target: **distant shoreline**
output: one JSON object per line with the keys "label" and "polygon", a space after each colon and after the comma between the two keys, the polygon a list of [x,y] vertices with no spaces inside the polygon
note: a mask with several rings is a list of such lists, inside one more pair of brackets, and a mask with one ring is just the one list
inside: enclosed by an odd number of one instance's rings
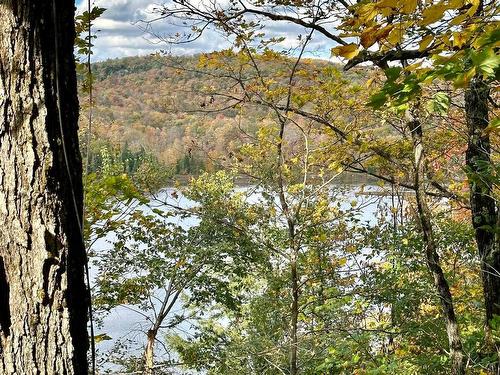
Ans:
{"label": "distant shoreline", "polygon": [[[364,184],[373,185],[377,184],[380,180],[374,177],[368,176],[366,174],[350,172],[344,172],[335,179],[332,183],[334,185],[362,185]],[[171,180],[173,182],[179,183],[183,186],[187,185],[191,179],[196,178],[200,176],[200,174],[177,174],[172,177]],[[237,176],[235,183],[237,186],[253,184],[254,182],[250,177],[242,176]]]}

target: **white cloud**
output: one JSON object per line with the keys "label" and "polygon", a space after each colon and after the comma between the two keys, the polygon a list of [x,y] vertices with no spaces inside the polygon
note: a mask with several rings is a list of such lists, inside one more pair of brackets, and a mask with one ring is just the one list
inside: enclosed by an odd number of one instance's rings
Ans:
{"label": "white cloud", "polygon": [[[142,21],[150,20],[155,17],[152,11],[154,7],[158,7],[158,3],[154,3],[150,0],[95,0],[94,5],[107,9],[100,18],[95,21],[94,31],[98,38],[94,40],[93,60],[97,61],[110,58],[146,54],[161,50],[167,50],[174,54],[190,54],[228,47],[228,43],[217,33],[209,33],[192,43],[179,46],[168,45],[144,30],[145,25]],[[164,20],[153,23],[152,31],[158,35],[168,36],[180,30]],[[77,5],[77,12],[81,13],[86,10],[86,2]]]}
{"label": "white cloud", "polygon": [[[97,61],[110,58],[146,54],[161,50],[166,50],[173,54],[190,54],[211,51],[228,47],[229,43],[221,34],[211,30],[206,31],[199,39],[192,43],[179,45],[168,45],[143,30],[145,24],[140,21],[148,21],[155,17],[152,11],[159,4],[148,0],[95,0],[94,5],[106,8],[105,12],[95,23],[95,30],[98,37],[95,42],[93,61]],[[287,49],[296,47],[299,43],[297,38],[298,34],[306,35],[306,30],[288,23],[268,22],[266,26],[266,36],[276,36],[287,38],[277,48]],[[308,50],[315,51],[314,55],[309,52],[310,57],[328,58],[332,42],[318,34],[313,36]],[[167,36],[183,30],[173,22],[161,20],[152,24],[152,31],[157,35]],[[81,3],[77,8],[80,13],[85,10],[85,4]],[[220,6],[227,1],[221,0]]]}

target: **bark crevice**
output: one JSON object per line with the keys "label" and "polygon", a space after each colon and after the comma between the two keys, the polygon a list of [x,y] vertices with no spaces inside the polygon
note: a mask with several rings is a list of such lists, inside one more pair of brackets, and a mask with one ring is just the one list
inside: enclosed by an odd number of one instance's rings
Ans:
{"label": "bark crevice", "polygon": [[2,332],[4,337],[9,336],[10,332],[11,321],[9,303],[9,296],[10,292],[9,285],[4,265],[3,257],[0,257],[0,329]]}

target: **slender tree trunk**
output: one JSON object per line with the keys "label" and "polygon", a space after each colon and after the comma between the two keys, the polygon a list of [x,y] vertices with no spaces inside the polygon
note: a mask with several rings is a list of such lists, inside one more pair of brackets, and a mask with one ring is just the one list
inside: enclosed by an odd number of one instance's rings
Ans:
{"label": "slender tree trunk", "polygon": [[425,161],[426,159],[423,144],[423,132],[417,111],[419,107],[415,106],[411,112],[408,127],[411,132],[413,144],[414,160],[414,169],[416,193],[417,210],[425,247],[425,252],[427,264],[433,278],[434,285],[439,295],[442,309],[446,324],[446,328],[449,344],[451,364],[451,374],[456,375],[461,375],[465,374],[465,364],[464,357],[458,324],[455,314],[451,292],[443,271],[441,267],[432,225],[431,220],[431,212],[428,206],[425,190]]}
{"label": "slender tree trunk", "polygon": [[298,338],[297,334],[298,324],[298,309],[299,287],[298,283],[297,262],[297,252],[294,248],[294,253],[291,265],[291,278],[292,294],[291,317],[291,331],[290,354],[290,375],[296,375],[298,372],[297,358],[298,344]]}
{"label": "slender tree trunk", "polygon": [[282,165],[283,161],[283,142],[286,122],[281,118],[280,125],[279,143],[277,147],[279,174],[278,179],[279,197],[281,208],[287,220],[288,232],[288,239],[291,252],[291,259],[290,263],[292,300],[291,309],[290,334],[289,363],[289,367],[290,375],[298,375],[298,325],[299,303],[299,281],[297,265],[299,249],[296,243],[295,221],[296,217],[291,211],[286,200],[285,193]]}
{"label": "slender tree trunk", "polygon": [[[80,227],[82,204],[81,164],[77,135],[78,103],[76,93],[76,80],[73,53],[74,31],[74,3],[60,0],[0,0],[0,329],[0,375],[20,374],[87,374],[87,293],[84,283],[85,252]],[[64,145],[68,153],[63,152]]]}
{"label": "slender tree trunk", "polygon": [[145,365],[144,370],[144,374],[147,375],[152,375],[154,372],[154,349],[157,332],[157,330],[156,329],[152,329],[147,332],[147,341],[144,353]]}
{"label": "slender tree trunk", "polygon": [[472,223],[475,230],[475,236],[480,259],[485,305],[486,331],[489,338],[489,344],[497,347],[492,350],[500,351],[500,341],[492,342],[490,322],[496,314],[500,317],[500,250],[498,242],[495,238],[495,229],[498,225],[497,209],[496,202],[493,196],[493,187],[489,178],[492,172],[490,155],[491,151],[489,135],[483,131],[488,125],[488,104],[489,86],[479,76],[475,76],[465,94],[466,120],[469,134],[468,147],[466,154],[466,164],[469,177],[470,195],[470,202],[472,214]]}
{"label": "slender tree trunk", "polygon": [[[395,189],[394,183],[391,186],[391,199],[393,227],[393,245],[397,247],[398,220],[399,204],[400,203],[399,194]],[[390,311],[390,322],[391,332],[395,326],[395,308],[396,304],[392,300],[389,305]],[[386,350],[388,354],[393,354],[395,350],[394,334],[390,333],[388,337],[388,342]],[[396,205],[395,195],[398,194],[398,200]],[[392,261],[392,267],[395,267],[394,261]]]}

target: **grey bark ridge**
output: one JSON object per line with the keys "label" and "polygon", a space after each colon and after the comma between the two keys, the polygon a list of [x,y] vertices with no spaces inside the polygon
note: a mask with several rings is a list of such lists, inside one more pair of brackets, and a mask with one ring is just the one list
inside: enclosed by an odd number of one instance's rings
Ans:
{"label": "grey bark ridge", "polygon": [[[0,327],[0,375],[21,374],[87,374],[88,335],[86,331],[88,294],[84,281],[85,251],[78,222],[82,212],[82,172],[77,135],[78,102],[76,94],[76,79],[73,53],[74,31],[74,3],[60,0],[0,1]],[[67,149],[67,156],[63,151],[63,143]]]}

